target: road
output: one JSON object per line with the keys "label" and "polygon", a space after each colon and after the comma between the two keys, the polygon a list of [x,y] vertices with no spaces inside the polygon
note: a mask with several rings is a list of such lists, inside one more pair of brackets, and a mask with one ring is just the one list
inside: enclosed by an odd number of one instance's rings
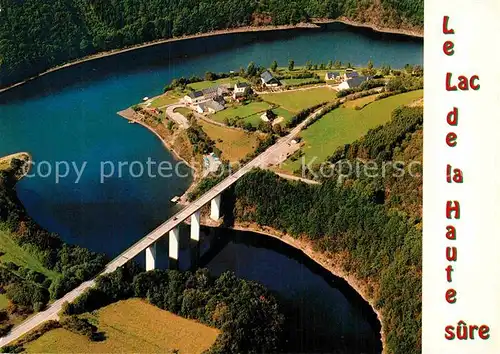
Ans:
{"label": "road", "polygon": [[[207,192],[198,199],[187,206],[172,217],[107,264],[106,269],[99,275],[111,273],[135,257],[193,214],[199,209],[237,181],[248,172],[254,168],[263,166],[267,166],[269,160],[275,160],[277,154],[282,156],[283,152],[311,118],[315,116],[320,110],[318,110],[297,126],[286,136],[281,138],[264,152],[239,170],[225,179]],[[94,280],[90,280],[81,284],[81,285],[53,303],[45,310],[28,319],[21,324],[15,327],[7,336],[0,338],[0,346],[4,346],[19,338],[44,322],[53,319],[57,319],[63,303],[67,301],[71,302],[86,290],[94,285]]]}
{"label": "road", "polygon": [[170,105],[160,108],[165,108],[167,116],[173,120],[180,126],[185,129],[189,128],[190,125],[188,119],[183,115],[174,111],[178,108],[185,108],[185,104],[172,104],[174,105]]}

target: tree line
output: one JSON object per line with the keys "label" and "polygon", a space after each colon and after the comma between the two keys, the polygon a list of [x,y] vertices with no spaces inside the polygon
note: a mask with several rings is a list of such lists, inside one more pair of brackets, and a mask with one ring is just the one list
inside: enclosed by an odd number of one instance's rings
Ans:
{"label": "tree line", "polygon": [[[126,0],[122,1],[90,0],[53,0],[49,1],[29,0],[22,1],[12,0],[0,0],[0,87],[19,81],[65,62],[100,52],[129,46],[153,40],[243,26],[268,24],[279,25],[310,21],[311,17],[334,18],[345,16],[360,20],[366,10],[366,4],[347,0],[331,0],[319,2],[315,0],[303,0],[292,2],[284,0],[255,0],[251,1],[223,0],[216,1],[204,0]],[[406,0],[402,2],[393,0],[385,0],[381,2],[384,15],[383,21],[391,23],[396,26],[404,20],[419,27],[423,27],[423,0]]]}
{"label": "tree line", "polygon": [[232,272],[226,272],[217,277],[210,275],[207,269],[199,269],[195,272],[182,272],[174,270],[156,270],[145,272],[132,263],[109,274],[97,278],[95,287],[89,289],[70,304],[66,303],[62,311],[65,316],[74,316],[95,310],[117,301],[135,297],[145,299],[153,305],[186,318],[196,320],[213,327],[220,329],[222,333],[218,337],[214,345],[210,348],[209,353],[261,353],[278,352],[284,318],[279,309],[278,303],[271,293],[258,283],[237,278]]}

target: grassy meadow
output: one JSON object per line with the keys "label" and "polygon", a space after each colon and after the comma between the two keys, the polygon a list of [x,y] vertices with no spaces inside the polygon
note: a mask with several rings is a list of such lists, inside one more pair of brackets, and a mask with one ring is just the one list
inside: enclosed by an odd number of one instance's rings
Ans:
{"label": "grassy meadow", "polygon": [[24,345],[27,353],[179,353],[201,353],[210,348],[217,338],[219,331],[192,320],[185,319],[158,308],[140,299],[130,299],[112,304],[100,309],[94,314],[90,315],[92,320],[98,323],[98,330],[104,332],[105,340],[98,342],[92,342],[86,337],[61,328],[49,331],[34,341]]}
{"label": "grassy meadow", "polygon": [[199,119],[198,122],[209,137],[216,142],[216,147],[222,151],[222,158],[234,162],[238,161],[255,150],[259,142],[258,133],[250,133],[239,129],[225,128]]}
{"label": "grassy meadow", "polygon": [[[306,163],[309,163],[316,156],[315,163],[320,163],[326,160],[327,157],[334,153],[337,148],[360,138],[368,132],[368,130],[374,128],[387,122],[391,119],[391,114],[394,109],[400,106],[409,104],[423,96],[423,90],[418,90],[386,98],[372,103],[360,110],[356,110],[352,108],[338,108],[329,113],[324,116],[301,133],[301,136],[304,142],[302,149]],[[301,158],[296,161],[287,160],[282,167],[285,170],[292,172],[300,168],[301,164]]]}
{"label": "grassy meadow", "polygon": [[261,95],[261,98],[266,101],[277,105],[290,112],[297,113],[306,108],[308,108],[323,102],[336,100],[336,92],[333,90],[326,87],[316,87],[318,88],[304,89],[293,91],[286,91],[277,93],[273,93]]}

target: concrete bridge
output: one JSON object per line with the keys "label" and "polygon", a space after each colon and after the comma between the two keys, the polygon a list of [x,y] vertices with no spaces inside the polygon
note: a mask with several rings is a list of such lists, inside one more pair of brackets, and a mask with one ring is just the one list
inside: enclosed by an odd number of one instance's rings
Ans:
{"label": "concrete bridge", "polygon": [[[179,225],[190,217],[191,223],[191,239],[199,242],[200,230],[200,209],[209,202],[211,207],[210,217],[214,220],[220,219],[221,193],[232,185],[253,168],[265,168],[272,164],[286,159],[292,145],[292,141],[302,129],[321,109],[319,109],[291,131],[287,136],[281,138],[272,146],[253,160],[212,188],[196,200],[187,206],[111,261],[100,275],[111,273],[138,255],[142,252],[146,252],[146,269],[151,270],[155,268],[156,258],[156,242],[168,234],[169,240],[169,258],[177,261],[179,253]],[[61,309],[64,302],[70,302],[96,283],[93,279],[85,282],[53,303],[45,310],[30,318],[14,328],[7,336],[0,338],[0,347],[9,344],[47,320],[58,318],[58,313]]]}

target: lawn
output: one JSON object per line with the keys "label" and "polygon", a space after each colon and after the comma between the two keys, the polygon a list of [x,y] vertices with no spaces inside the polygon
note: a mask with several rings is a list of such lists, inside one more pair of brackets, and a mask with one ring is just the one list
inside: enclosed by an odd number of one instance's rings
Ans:
{"label": "lawn", "polygon": [[256,114],[265,112],[265,111],[273,106],[266,102],[252,102],[245,105],[237,105],[232,107],[230,106],[224,110],[216,113],[210,117],[214,120],[223,123],[226,118],[239,116],[240,118],[244,118],[249,117]]}
{"label": "lawn", "polygon": [[321,82],[321,81],[315,78],[301,78],[297,79],[283,79],[282,82],[285,86],[292,86],[305,83],[309,83],[312,82],[312,84]]}
{"label": "lawn", "polygon": [[175,113],[179,113],[185,116],[186,117],[188,117],[188,115],[193,113],[191,109],[184,107],[179,107],[174,110]]}
{"label": "lawn", "polygon": [[198,122],[210,138],[216,142],[216,147],[222,151],[222,158],[234,162],[238,161],[243,158],[249,153],[254,152],[259,142],[258,133],[251,133],[236,129],[220,127],[214,124],[211,124],[202,120],[198,120]]}
{"label": "lawn", "polygon": [[195,90],[200,90],[214,86],[222,84],[229,84],[233,86],[238,82],[248,82],[247,80],[238,76],[237,76],[233,78],[226,78],[220,79],[213,81],[203,81],[189,84],[188,86]]}
{"label": "lawn", "polygon": [[219,331],[192,320],[188,320],[160,309],[140,299],[130,299],[109,305],[97,311],[96,317],[99,330],[105,333],[106,340],[99,342],[92,342],[82,335],[75,334],[64,329],[57,329],[49,331],[34,341],[25,345],[26,351],[30,353],[173,353],[201,353],[210,348],[217,338]]}
{"label": "lawn", "polygon": [[[386,98],[372,103],[360,110],[356,110],[349,108],[339,108],[327,114],[300,134],[304,142],[303,150],[306,163],[308,164],[315,158],[315,163],[320,163],[326,160],[326,158],[334,153],[337,148],[360,138],[370,130],[389,121],[393,110],[399,106],[406,105],[423,96],[423,89]],[[301,159],[294,161],[288,160],[284,163],[283,168],[288,171],[292,172],[300,168],[301,164]]]}
{"label": "lawn", "polygon": [[152,101],[150,105],[150,107],[155,108],[157,108],[177,103],[183,96],[184,95],[176,91],[168,91],[168,92],[164,94],[159,96]]}
{"label": "lawn", "polygon": [[292,91],[286,91],[278,93],[274,93],[261,95],[261,98],[268,102],[275,104],[291,112],[297,113],[306,108],[308,108],[323,102],[336,100],[336,92],[326,87],[320,87],[318,88],[313,88],[304,90]]}
{"label": "lawn", "polygon": [[52,279],[56,278],[59,274],[44,267],[34,256],[24,249],[15,243],[12,238],[12,234],[8,231],[0,224],[0,250],[3,254],[0,257],[0,261],[4,263],[9,262],[22,266],[41,273],[48,277]]}

